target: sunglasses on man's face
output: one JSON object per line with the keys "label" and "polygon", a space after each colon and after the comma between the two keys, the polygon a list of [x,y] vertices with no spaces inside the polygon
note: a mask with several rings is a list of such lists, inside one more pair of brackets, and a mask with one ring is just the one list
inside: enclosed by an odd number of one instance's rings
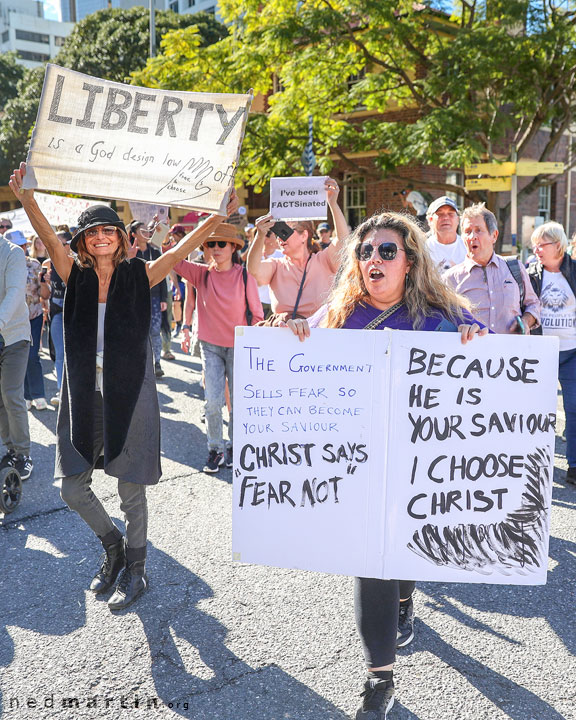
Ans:
{"label": "sunglasses on man's face", "polygon": [[225,241],[209,241],[207,242],[206,243],[207,247],[212,249],[216,247],[216,245],[220,248],[224,248],[229,243]]}
{"label": "sunglasses on man's face", "polygon": [[10,225],[4,225],[0,224],[0,229],[11,229],[12,226]]}
{"label": "sunglasses on man's face", "polygon": [[377,246],[375,246],[368,242],[364,242],[356,246],[356,255],[359,261],[367,261],[371,259],[375,249],[383,260],[386,261],[390,261],[394,260],[399,250],[405,252],[403,249],[398,247],[395,243],[389,242],[384,242]]}

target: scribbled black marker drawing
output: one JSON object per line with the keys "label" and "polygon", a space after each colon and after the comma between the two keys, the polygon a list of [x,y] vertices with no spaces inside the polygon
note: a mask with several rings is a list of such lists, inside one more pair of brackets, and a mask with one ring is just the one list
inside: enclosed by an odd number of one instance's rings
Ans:
{"label": "scribbled black marker drawing", "polygon": [[490,574],[496,571],[506,574],[527,574],[536,570],[546,563],[545,544],[548,528],[548,508],[546,500],[550,479],[550,448],[543,447],[528,455],[524,466],[526,473],[526,484],[520,508],[510,513],[500,523],[459,525],[440,529],[432,524],[428,524],[414,534],[408,546],[410,550],[434,564]]}

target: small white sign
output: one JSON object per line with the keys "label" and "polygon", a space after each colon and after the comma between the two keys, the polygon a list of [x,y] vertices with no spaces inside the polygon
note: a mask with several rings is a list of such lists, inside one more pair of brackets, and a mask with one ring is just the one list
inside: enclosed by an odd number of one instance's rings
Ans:
{"label": "small white sign", "polygon": [[318,220],[327,218],[327,207],[325,183],[326,176],[316,176],[272,178],[270,182],[270,213],[278,220]]}

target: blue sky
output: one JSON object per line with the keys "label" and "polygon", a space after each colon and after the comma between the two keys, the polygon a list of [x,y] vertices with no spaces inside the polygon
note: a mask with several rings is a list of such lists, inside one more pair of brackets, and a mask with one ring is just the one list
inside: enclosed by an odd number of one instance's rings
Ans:
{"label": "blue sky", "polygon": [[57,20],[61,20],[60,11],[60,4],[59,0],[44,0],[44,14],[47,19]]}

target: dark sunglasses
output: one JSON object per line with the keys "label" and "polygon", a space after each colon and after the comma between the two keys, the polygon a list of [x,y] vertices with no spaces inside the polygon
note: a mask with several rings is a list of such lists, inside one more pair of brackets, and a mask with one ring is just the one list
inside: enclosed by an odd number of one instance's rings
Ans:
{"label": "dark sunglasses", "polygon": [[217,244],[219,248],[224,248],[229,243],[226,241],[207,241],[206,244],[207,247],[212,249],[216,247]]}
{"label": "dark sunglasses", "polygon": [[398,250],[405,252],[403,249],[398,247],[395,243],[389,242],[384,242],[376,247],[370,243],[366,242],[357,245],[355,250],[357,259],[361,261],[367,261],[371,259],[375,249],[377,249],[380,256],[384,261],[392,261],[396,257]]}
{"label": "dark sunglasses", "polygon": [[6,225],[0,224],[0,229],[11,229],[12,226],[10,225]]}

